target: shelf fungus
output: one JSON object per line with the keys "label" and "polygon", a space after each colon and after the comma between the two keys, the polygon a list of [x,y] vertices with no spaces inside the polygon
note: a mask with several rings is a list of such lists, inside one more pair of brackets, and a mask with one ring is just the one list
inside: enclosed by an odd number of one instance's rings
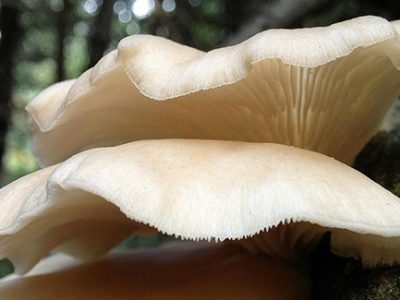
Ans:
{"label": "shelf fungus", "polygon": [[[142,35],[129,37],[121,41],[118,48],[77,79],[57,84],[40,93],[27,107],[34,128],[36,153],[44,168],[22,178],[0,190],[0,257],[8,257],[22,276],[14,276],[0,282],[0,298],[20,299],[25,292],[36,299],[90,299],[104,299],[136,297],[142,299],[180,298],[201,299],[212,297],[220,299],[308,299],[310,282],[304,262],[325,233],[331,233],[331,251],[337,255],[360,259],[366,267],[400,262],[400,199],[349,166],[357,154],[377,130],[385,114],[400,91],[400,42],[396,24],[370,15],[322,28],[265,31],[238,45],[205,53],[161,38]],[[180,244],[153,250],[137,250],[127,253],[107,252],[131,234],[153,234],[158,231],[198,242]],[[62,252],[91,262],[57,267],[58,254],[39,262],[51,252]]]}

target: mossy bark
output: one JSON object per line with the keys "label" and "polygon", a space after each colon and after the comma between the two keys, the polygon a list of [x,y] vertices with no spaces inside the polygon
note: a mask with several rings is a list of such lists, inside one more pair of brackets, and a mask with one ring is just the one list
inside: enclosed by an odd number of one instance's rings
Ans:
{"label": "mossy bark", "polygon": [[400,196],[400,124],[389,132],[381,132],[377,134],[363,150],[356,159],[354,167],[366,175],[398,196]]}

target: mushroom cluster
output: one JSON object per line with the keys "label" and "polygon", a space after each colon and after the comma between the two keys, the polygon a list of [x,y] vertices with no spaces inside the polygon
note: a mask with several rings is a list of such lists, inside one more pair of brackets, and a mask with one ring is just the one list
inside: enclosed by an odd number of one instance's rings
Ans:
{"label": "mushroom cluster", "polygon": [[[376,131],[400,90],[400,24],[377,17],[367,16],[319,28],[265,31],[238,45],[205,53],[158,37],[139,35],[126,38],[110,53],[77,79],[56,84],[41,92],[26,108],[33,121],[35,152],[43,168],[12,183],[0,190],[0,258],[9,257],[19,274],[0,281],[0,299],[9,299],[73,299],[308,299],[310,284],[304,262],[326,232],[331,232],[331,251],[337,255],[358,258],[366,267],[400,262],[400,199],[350,167],[355,157]],[[167,245],[158,249],[106,253],[131,234],[154,234],[158,231],[198,242]],[[83,265],[64,254],[90,261]],[[60,253],[43,260],[51,251]]]}

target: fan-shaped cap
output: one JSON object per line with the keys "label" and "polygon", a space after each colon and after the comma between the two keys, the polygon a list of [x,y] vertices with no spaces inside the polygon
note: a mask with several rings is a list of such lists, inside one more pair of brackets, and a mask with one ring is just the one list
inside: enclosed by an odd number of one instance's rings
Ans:
{"label": "fan-shaped cap", "polygon": [[[398,198],[354,169],[321,154],[288,146],[272,144],[199,140],[151,140],[134,142],[111,148],[92,149],[77,155],[58,166],[48,177],[36,182],[37,174],[30,175],[19,182],[32,181],[27,185],[37,185],[39,189],[47,192],[20,199],[20,213],[13,218],[12,225],[0,228],[0,257],[9,257],[22,273],[53,249],[78,255],[84,258],[92,258],[102,254],[125,237],[137,231],[149,231],[151,226],[162,232],[188,239],[213,239],[218,240],[250,238],[238,242],[250,249],[290,259],[313,247],[323,233],[332,231],[332,250],[339,255],[352,256],[362,259],[365,265],[396,262],[400,260],[400,228],[398,218],[400,211],[400,202]],[[14,201],[18,193],[9,192],[6,198],[1,198],[0,203]],[[9,191],[21,189],[18,182],[11,187],[6,187]],[[49,174],[52,170],[45,169],[43,174]]]}
{"label": "fan-shaped cap", "polygon": [[322,28],[265,31],[236,46],[219,49],[206,53],[157,37],[138,35],[126,38],[120,42],[118,49],[105,56],[94,68],[89,70],[76,80],[69,89],[70,83],[55,86],[38,95],[27,107],[36,123],[36,153],[44,165],[58,162],[82,150],[95,147],[115,145],[141,139],[176,138],[214,139],[281,143],[318,151],[350,164],[362,147],[376,131],[385,113],[400,90],[400,74],[399,70],[400,54],[398,34],[393,25],[383,19],[371,16],[354,19]]}
{"label": "fan-shaped cap", "polygon": [[[26,299],[28,294],[30,300],[55,299],[61,300],[80,299],[148,299],[257,299],[294,300],[309,299],[309,290],[310,284],[306,278],[281,262],[274,261],[261,256],[253,256],[227,245],[220,246],[212,245],[202,246],[180,245],[180,247],[172,246],[143,251],[137,250],[133,252],[116,252],[102,260],[85,265],[76,265],[67,258],[52,257],[49,264],[45,261],[24,277],[20,278],[16,277],[0,282],[0,299],[17,300]],[[53,264],[56,259],[64,267],[60,269]],[[65,268],[66,263],[72,265]]]}

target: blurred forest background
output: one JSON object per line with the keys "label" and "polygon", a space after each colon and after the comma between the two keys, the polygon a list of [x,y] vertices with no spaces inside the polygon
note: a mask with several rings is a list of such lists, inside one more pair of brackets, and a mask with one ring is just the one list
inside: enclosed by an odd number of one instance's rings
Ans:
{"label": "blurred forest background", "polygon": [[[263,30],[270,28],[293,28],[322,26],[363,15],[379,15],[389,20],[400,19],[400,0],[197,0],[0,0],[0,155],[2,162],[0,168],[1,186],[27,173],[34,171],[38,166],[32,154],[30,128],[24,108],[28,101],[46,87],[56,82],[76,77],[96,63],[103,55],[117,46],[119,40],[129,35],[143,33],[161,36],[206,51],[214,48],[238,43]],[[356,167],[381,184],[400,195],[400,145],[400,130],[381,134],[370,143],[356,162]],[[3,262],[0,266],[0,276],[11,271],[12,266]]]}
{"label": "blurred forest background", "polygon": [[31,153],[29,126],[24,109],[26,103],[41,90],[55,82],[76,77],[96,63],[103,54],[116,47],[119,40],[128,35],[143,33],[162,36],[205,51],[218,47],[237,43],[263,30],[270,28],[289,28],[322,26],[359,16],[369,14],[382,16],[390,20],[400,19],[400,1],[386,0],[243,0],[0,0],[0,155],[2,162],[0,173],[2,185],[38,168],[37,164]]}

